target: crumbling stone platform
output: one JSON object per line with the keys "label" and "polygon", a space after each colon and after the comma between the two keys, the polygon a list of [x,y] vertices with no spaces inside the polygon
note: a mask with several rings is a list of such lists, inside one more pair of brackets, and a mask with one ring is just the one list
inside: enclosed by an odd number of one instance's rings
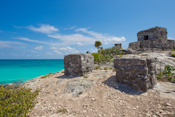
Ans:
{"label": "crumbling stone platform", "polygon": [[153,88],[155,86],[156,82],[156,59],[154,58],[138,58],[129,56],[122,56],[122,58],[118,58],[114,59],[114,65],[116,72],[116,79],[118,83],[124,84],[138,91],[142,91],[145,92],[149,89]]}
{"label": "crumbling stone platform", "polygon": [[94,64],[94,57],[90,54],[68,54],[70,55],[66,55],[64,58],[64,66],[65,70],[64,74],[67,75],[78,76],[82,76],[90,72],[92,72]]}
{"label": "crumbling stone platform", "polygon": [[158,51],[170,51],[175,49],[175,41],[173,40],[168,40],[167,37],[167,29],[165,28],[159,27],[156,27],[152,28],[138,32],[137,34],[138,40],[139,41],[135,42],[129,44],[129,48],[127,49],[131,50],[135,50],[131,53],[147,52]]}

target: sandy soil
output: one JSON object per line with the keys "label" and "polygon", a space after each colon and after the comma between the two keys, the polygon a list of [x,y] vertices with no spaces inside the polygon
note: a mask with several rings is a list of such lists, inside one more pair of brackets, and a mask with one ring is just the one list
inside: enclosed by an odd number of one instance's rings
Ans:
{"label": "sandy soil", "polygon": [[[38,103],[35,106],[29,113],[30,117],[123,117],[121,116],[130,117],[161,117],[170,116],[175,117],[175,98],[164,98],[160,96],[160,92],[155,89],[149,91],[145,93],[137,92],[123,85],[117,84],[115,81],[115,73],[111,70],[94,70],[93,73],[87,75],[89,78],[79,77],[68,77],[64,76],[64,73],[60,72],[49,76],[49,77],[43,79],[38,77],[32,80],[26,81],[25,86],[33,90],[40,89],[40,92],[36,99]],[[94,79],[94,87],[87,89],[81,94],[77,97],[75,97],[70,93],[66,91],[67,83],[76,79]]]}

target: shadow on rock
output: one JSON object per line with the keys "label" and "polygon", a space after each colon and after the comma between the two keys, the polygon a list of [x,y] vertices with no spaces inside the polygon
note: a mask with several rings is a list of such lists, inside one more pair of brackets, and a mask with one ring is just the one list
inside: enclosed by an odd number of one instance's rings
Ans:
{"label": "shadow on rock", "polygon": [[63,79],[70,79],[79,77],[81,76],[76,76],[68,75],[70,76],[62,75],[54,78]]}
{"label": "shadow on rock", "polygon": [[144,92],[138,91],[137,91],[123,84],[118,83],[116,80],[116,76],[112,76],[110,77],[102,83],[104,83],[104,84],[108,85],[108,86],[120,91],[126,93],[126,94],[135,95],[139,95],[143,93]]}

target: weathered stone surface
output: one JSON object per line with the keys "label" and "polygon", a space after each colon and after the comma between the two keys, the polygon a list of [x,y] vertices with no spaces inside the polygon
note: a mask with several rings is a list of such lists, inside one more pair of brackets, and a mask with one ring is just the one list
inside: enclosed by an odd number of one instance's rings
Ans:
{"label": "weathered stone surface", "polygon": [[67,90],[66,91],[70,93],[72,93],[72,95],[76,97],[80,94],[84,92],[84,90],[88,88],[92,88],[94,85],[93,81],[95,80],[92,79],[77,79],[79,80],[74,80],[67,83]]}
{"label": "weathered stone surface", "polygon": [[167,40],[167,29],[165,28],[159,27],[155,27],[153,28],[149,28],[151,29],[141,31],[137,33],[138,41],[151,40],[159,39],[160,40]]}
{"label": "weathered stone surface", "polygon": [[66,55],[64,58],[64,66],[65,70],[64,74],[66,75],[81,76],[87,74],[88,72],[92,72],[94,64],[94,57],[90,54],[69,54],[71,55]]}
{"label": "weathered stone surface", "polygon": [[121,83],[126,85],[136,90],[140,90],[145,92],[146,91],[149,89],[154,87],[156,83],[156,76],[155,78],[156,72],[156,59],[154,58],[137,58],[136,56],[134,57],[122,56],[122,58],[118,58],[114,59],[114,66],[116,70],[116,80]]}
{"label": "weathered stone surface", "polygon": [[137,33],[138,41],[139,42],[136,42],[130,43],[128,49],[133,50],[135,50],[132,53],[150,52],[155,51],[166,51],[175,49],[175,41],[173,40],[167,40],[167,30],[166,28],[156,27],[155,28],[151,28],[147,30],[141,31]]}
{"label": "weathered stone surface", "polygon": [[145,41],[134,42],[129,44],[129,48],[127,49],[130,49],[143,52],[156,51],[164,51],[171,50],[175,49],[175,41],[173,40],[143,40]]}
{"label": "weathered stone surface", "polygon": [[157,84],[155,88],[156,90],[160,92],[160,96],[165,98],[174,99],[175,99],[175,83],[165,82],[161,82],[157,83]]}

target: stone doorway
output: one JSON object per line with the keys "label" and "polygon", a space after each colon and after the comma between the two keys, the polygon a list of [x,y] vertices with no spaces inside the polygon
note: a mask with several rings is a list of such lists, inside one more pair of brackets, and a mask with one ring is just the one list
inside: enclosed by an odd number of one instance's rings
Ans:
{"label": "stone doorway", "polygon": [[144,35],[144,40],[148,40],[148,35],[146,35],[145,37]]}

